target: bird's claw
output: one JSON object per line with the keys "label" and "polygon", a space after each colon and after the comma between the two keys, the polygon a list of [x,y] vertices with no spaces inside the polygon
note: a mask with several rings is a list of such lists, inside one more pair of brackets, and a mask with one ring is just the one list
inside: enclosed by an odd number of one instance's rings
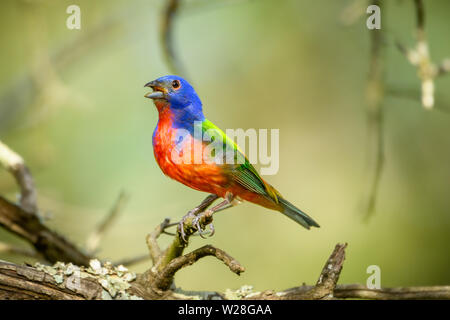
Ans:
{"label": "bird's claw", "polygon": [[[200,224],[202,217],[204,217],[206,222],[212,220],[212,217],[213,211],[209,210],[206,211],[196,216],[193,221],[193,225],[197,230],[200,236],[204,239],[207,239],[204,235],[205,233]],[[209,237],[213,236],[215,232],[214,226],[213,225],[211,221],[209,224],[210,234],[209,232]]]}
{"label": "bird's claw", "polygon": [[193,225],[197,230],[201,238],[205,239],[207,238],[203,235],[203,231],[200,225],[200,215],[199,215],[195,217],[192,223]]}
{"label": "bird's claw", "polygon": [[188,220],[190,218],[195,217],[193,218],[194,220],[196,216],[195,213],[196,209],[192,209],[194,210],[191,210],[180,220],[179,225],[179,231],[181,238],[184,242],[187,242],[186,238],[186,234],[184,226],[185,226],[186,220]]}
{"label": "bird's claw", "polygon": [[204,224],[209,222],[209,228],[210,230],[209,235],[210,237],[214,235],[215,231],[213,224],[209,221],[212,221],[212,217],[213,211],[209,210],[198,214],[198,210],[193,209],[186,214],[180,221],[178,224],[179,233],[181,238],[184,242],[187,242],[186,235],[185,226],[188,219],[192,219],[191,226],[196,229],[198,233],[202,238],[206,239],[205,234],[205,229],[203,229],[201,225],[202,219]]}
{"label": "bird's claw", "polygon": [[209,224],[210,232],[209,237],[212,237],[215,233],[215,229],[213,224],[211,223]]}

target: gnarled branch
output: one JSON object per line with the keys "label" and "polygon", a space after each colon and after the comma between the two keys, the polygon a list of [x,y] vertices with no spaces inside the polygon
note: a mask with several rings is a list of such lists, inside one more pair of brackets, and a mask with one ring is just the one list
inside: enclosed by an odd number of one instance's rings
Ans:
{"label": "gnarled branch", "polygon": [[176,272],[182,268],[191,265],[200,259],[207,256],[214,256],[223,262],[228,266],[230,270],[238,275],[246,270],[242,267],[238,261],[233,258],[223,250],[216,248],[210,245],[206,245],[189,253],[174,259],[160,272],[156,274],[155,279],[153,285],[157,288],[161,290],[168,290],[172,282]]}

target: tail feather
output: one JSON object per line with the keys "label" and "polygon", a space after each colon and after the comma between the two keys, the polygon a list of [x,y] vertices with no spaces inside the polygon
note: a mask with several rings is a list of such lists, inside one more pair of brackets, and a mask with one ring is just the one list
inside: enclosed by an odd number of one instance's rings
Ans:
{"label": "tail feather", "polygon": [[320,227],[318,223],[316,222],[310,217],[305,213],[286,200],[280,197],[278,197],[279,202],[282,206],[282,211],[281,212],[291,219],[300,224],[307,229],[310,229],[311,226],[316,227]]}

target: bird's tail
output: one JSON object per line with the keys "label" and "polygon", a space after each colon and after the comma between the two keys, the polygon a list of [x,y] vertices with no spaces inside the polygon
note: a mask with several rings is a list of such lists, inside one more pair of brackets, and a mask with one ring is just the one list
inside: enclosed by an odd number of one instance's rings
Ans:
{"label": "bird's tail", "polygon": [[279,204],[281,204],[282,208],[280,211],[281,212],[288,217],[296,222],[300,224],[307,229],[310,229],[311,226],[316,227],[320,227],[318,223],[316,222],[310,217],[305,213],[283,198],[279,197],[278,198]]}

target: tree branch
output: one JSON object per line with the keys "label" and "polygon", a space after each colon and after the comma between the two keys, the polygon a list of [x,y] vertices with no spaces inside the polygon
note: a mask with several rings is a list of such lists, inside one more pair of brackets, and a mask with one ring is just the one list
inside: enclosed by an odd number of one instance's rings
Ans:
{"label": "tree branch", "polygon": [[334,295],[338,298],[343,299],[351,298],[380,300],[406,300],[429,299],[450,299],[450,286],[433,286],[411,287],[386,288],[376,289],[371,289],[359,284],[352,284],[348,285],[339,285],[336,287]]}
{"label": "tree branch", "polygon": [[20,189],[20,205],[27,213],[32,214],[37,214],[37,194],[34,186],[34,182],[29,170],[21,156],[12,150],[6,145],[0,141],[0,162],[14,177]]}
{"label": "tree branch", "polygon": [[[179,289],[165,291],[157,293],[148,287],[143,287],[139,281],[139,277],[135,280],[121,267],[114,268],[106,262],[103,266],[98,262],[93,261],[90,268],[81,268],[81,274],[73,272],[75,266],[57,264],[52,267],[39,265],[38,267],[22,266],[0,261],[0,299],[112,299],[108,292],[117,290],[116,298],[136,299],[134,298],[151,299],[243,299],[280,300],[305,299],[372,299],[376,300],[395,299],[450,299],[450,286],[443,286],[369,289],[362,285],[357,284],[343,285],[336,285],[344,261],[346,244],[338,244],[325,265],[315,286],[301,286],[278,292],[271,291],[253,292],[247,288],[246,290],[236,290],[239,294],[233,295],[217,292],[192,292]],[[173,261],[167,271],[168,273],[188,265],[207,255],[214,255],[224,262],[236,272],[242,271],[240,265],[225,253],[216,248],[209,246],[205,246]],[[117,276],[122,283],[116,290],[113,286],[117,284]],[[113,274],[115,278],[108,278],[109,274]]]}
{"label": "tree branch", "polygon": [[166,218],[161,224],[156,227],[154,231],[147,236],[146,240],[150,255],[151,258],[154,265],[156,265],[158,262],[162,254],[162,252],[157,241],[157,240],[166,227],[168,226],[170,222],[170,218]]}
{"label": "tree branch", "polygon": [[[450,299],[450,286],[433,286],[411,287],[398,287],[390,288],[370,289],[363,285],[359,284],[346,284],[342,285],[337,285],[334,291],[334,297],[338,299],[359,299],[382,300],[406,300],[429,299]],[[300,296],[313,288],[313,286],[301,286],[286,290],[275,294],[283,297],[287,295]]]}
{"label": "tree branch", "polygon": [[315,287],[309,291],[305,294],[304,298],[317,299],[326,299],[333,298],[334,290],[339,279],[340,274],[342,270],[345,257],[345,250],[348,244],[337,244],[334,250],[327,261],[323,268]]}
{"label": "tree branch", "polygon": [[191,265],[200,259],[207,256],[214,256],[228,266],[231,271],[238,275],[246,270],[242,267],[238,261],[233,258],[224,251],[220,249],[214,247],[210,245],[206,245],[189,253],[174,259],[160,272],[156,274],[155,279],[153,285],[160,290],[168,290],[173,281],[174,276],[176,272],[185,267]]}
{"label": "tree branch", "polygon": [[70,285],[73,278],[68,277],[64,283],[58,283],[53,276],[43,271],[40,271],[35,268],[26,266],[20,266],[2,261],[0,259],[0,299],[42,299],[65,300],[96,299],[101,299],[102,288],[100,284],[91,278],[78,278],[79,284],[76,289]]}

